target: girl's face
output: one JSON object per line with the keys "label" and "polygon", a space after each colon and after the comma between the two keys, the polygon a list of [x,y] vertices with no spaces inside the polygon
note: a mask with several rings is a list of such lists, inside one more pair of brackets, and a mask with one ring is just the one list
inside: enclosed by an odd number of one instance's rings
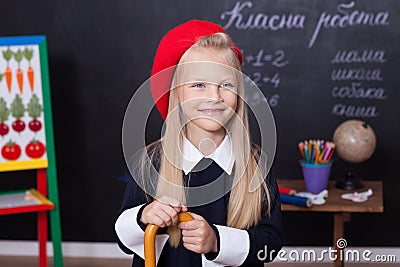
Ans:
{"label": "girl's face", "polygon": [[238,84],[235,75],[236,70],[228,66],[226,62],[219,58],[217,54],[212,53],[201,50],[194,50],[184,63],[186,63],[178,75],[177,79],[180,85],[177,89],[180,103],[189,133],[221,134],[225,132],[224,126],[236,111],[237,103],[237,88]]}

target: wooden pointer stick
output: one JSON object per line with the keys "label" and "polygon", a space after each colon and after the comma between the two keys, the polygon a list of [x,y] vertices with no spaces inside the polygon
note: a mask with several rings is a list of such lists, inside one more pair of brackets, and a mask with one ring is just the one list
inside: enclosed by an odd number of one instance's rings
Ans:
{"label": "wooden pointer stick", "polygon": [[[145,231],[144,238],[144,249],[145,263],[145,267],[156,267],[155,246],[155,239],[157,231],[159,227],[157,225],[149,224],[148,224]],[[178,218],[179,222],[185,222],[193,220],[193,218],[190,214],[186,212],[181,212],[183,213],[179,213]]]}

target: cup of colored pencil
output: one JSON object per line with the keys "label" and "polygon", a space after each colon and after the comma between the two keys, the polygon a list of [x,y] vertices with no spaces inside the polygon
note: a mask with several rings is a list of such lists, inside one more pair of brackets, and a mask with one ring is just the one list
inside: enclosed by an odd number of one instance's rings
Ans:
{"label": "cup of colored pencil", "polygon": [[333,155],[335,149],[335,145],[333,142],[321,140],[307,140],[298,143],[298,147],[302,157],[305,163],[318,164],[324,164],[329,163]]}
{"label": "cup of colored pencil", "polygon": [[300,142],[299,141],[298,146],[303,159],[300,161],[307,191],[312,193],[317,194],[323,190],[328,188],[328,184],[331,167],[332,163],[331,159],[335,149],[335,145],[333,142],[321,140],[310,140],[306,141]]}

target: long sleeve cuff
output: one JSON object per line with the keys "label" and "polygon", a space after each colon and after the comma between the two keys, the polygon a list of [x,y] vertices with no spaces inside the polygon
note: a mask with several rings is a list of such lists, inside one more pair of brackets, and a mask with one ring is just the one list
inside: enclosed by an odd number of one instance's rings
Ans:
{"label": "long sleeve cuff", "polygon": [[217,257],[220,250],[220,238],[219,233],[217,227],[213,224],[209,223],[210,227],[211,226],[215,233],[217,242],[217,252],[209,252],[205,254],[204,255],[207,261],[212,261]]}
{"label": "long sleeve cuff", "polygon": [[230,227],[218,225],[215,225],[218,230],[219,238],[219,252],[213,262],[223,265],[234,266],[238,266],[242,264],[246,259],[250,249],[250,239],[247,231]]}
{"label": "long sleeve cuff", "polygon": [[[118,237],[122,244],[128,248],[137,255],[144,259],[144,231],[139,225],[137,221],[138,213],[141,208],[144,204],[130,209],[125,210],[118,218],[115,224],[115,230]],[[156,261],[157,263],[163,248],[169,237],[167,234],[156,235],[155,245],[156,251]]]}

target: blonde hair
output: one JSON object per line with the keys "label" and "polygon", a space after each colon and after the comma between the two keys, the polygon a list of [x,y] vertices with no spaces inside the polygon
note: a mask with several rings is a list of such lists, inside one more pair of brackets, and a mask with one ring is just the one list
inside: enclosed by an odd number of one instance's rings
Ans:
{"label": "blonde hair", "polygon": [[[244,96],[243,79],[241,75],[237,75],[238,82],[236,116],[232,117],[226,126],[232,141],[235,159],[233,183],[230,195],[227,214],[227,226],[242,229],[247,229],[257,224],[263,213],[263,198],[266,197],[268,204],[266,212],[270,213],[270,195],[265,181],[266,175],[266,162],[259,157],[262,153],[258,147],[252,145],[250,137],[247,110]],[[159,155],[159,177],[156,188],[156,197],[167,196],[174,198],[182,203],[186,203],[184,188],[184,182],[182,170],[175,163],[181,162],[179,148],[182,147],[183,134],[181,129],[185,129],[180,112],[173,112],[175,108],[179,108],[178,90],[170,90],[168,111],[165,132],[161,140],[149,145],[153,147],[150,152],[150,159],[153,159],[155,154]],[[199,38],[195,44],[188,49],[182,57],[180,62],[184,61],[195,51],[202,50],[213,53],[233,68],[239,71],[235,73],[241,73],[241,65],[235,53],[231,48],[232,42],[228,35],[221,33],[211,35]],[[176,225],[168,228],[170,246],[179,246],[180,232]],[[251,186],[252,182],[262,186]],[[145,168],[146,163],[142,163],[142,170]],[[177,145],[177,135],[179,136]]]}

